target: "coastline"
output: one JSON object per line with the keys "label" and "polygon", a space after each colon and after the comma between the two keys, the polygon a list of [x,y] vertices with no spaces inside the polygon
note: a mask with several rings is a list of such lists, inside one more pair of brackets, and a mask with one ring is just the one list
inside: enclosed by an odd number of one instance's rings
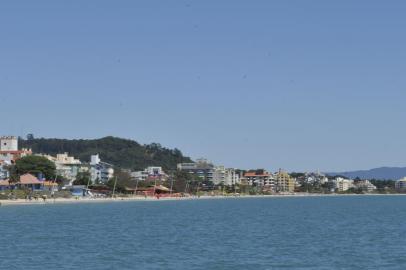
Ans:
{"label": "coastline", "polygon": [[148,197],[146,198],[142,196],[132,197],[104,198],[60,198],[34,201],[28,201],[24,199],[10,200],[0,200],[0,206],[31,205],[41,205],[64,204],[72,204],[95,203],[104,203],[127,202],[148,202],[171,201],[205,200],[228,199],[239,199],[262,198],[298,198],[321,197],[345,197],[352,196],[350,197],[359,196],[406,196],[406,194],[311,194],[305,193],[303,194],[272,195],[253,195],[231,196],[204,196],[196,197],[198,196],[184,197],[162,197],[158,199],[154,197]]}

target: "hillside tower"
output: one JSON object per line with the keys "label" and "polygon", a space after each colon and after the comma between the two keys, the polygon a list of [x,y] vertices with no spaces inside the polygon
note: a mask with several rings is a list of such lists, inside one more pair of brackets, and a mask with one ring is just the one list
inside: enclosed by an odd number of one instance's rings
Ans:
{"label": "hillside tower", "polygon": [[17,137],[13,136],[3,136],[1,137],[0,138],[0,145],[1,143],[0,151],[18,151],[18,141]]}

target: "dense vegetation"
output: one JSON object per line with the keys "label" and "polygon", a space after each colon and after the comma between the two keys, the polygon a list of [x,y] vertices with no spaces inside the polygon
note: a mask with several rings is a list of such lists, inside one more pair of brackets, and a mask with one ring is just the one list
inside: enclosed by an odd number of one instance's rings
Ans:
{"label": "dense vegetation", "polygon": [[167,171],[176,169],[177,163],[186,162],[191,162],[191,158],[183,156],[182,152],[176,148],[172,150],[155,143],[147,145],[142,145],[132,140],[124,139],[113,137],[105,137],[105,138],[90,140],[45,139],[45,138],[25,140],[20,139],[19,143],[22,148],[31,148],[36,153],[40,153],[52,155],[67,152],[74,157],[86,162],[90,160],[90,156],[98,153],[103,161],[107,162],[119,167],[136,170],[141,170],[148,166],[161,166]]}
{"label": "dense vegetation", "polygon": [[17,181],[21,175],[28,173],[38,177],[41,173],[44,178],[49,180],[54,179],[55,175],[55,164],[46,158],[38,156],[26,156],[16,161],[15,166],[11,166],[10,168],[11,180]]}

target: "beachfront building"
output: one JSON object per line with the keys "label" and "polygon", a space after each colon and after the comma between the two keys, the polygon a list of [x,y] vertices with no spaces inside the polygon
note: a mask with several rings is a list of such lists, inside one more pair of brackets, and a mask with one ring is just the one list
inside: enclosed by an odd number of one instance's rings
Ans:
{"label": "beachfront building", "polygon": [[322,185],[328,182],[328,178],[324,175],[319,172],[315,172],[317,173],[306,173],[304,178],[305,180],[304,182],[308,184],[317,185]]}
{"label": "beachfront building", "polygon": [[25,149],[25,148],[21,150],[18,149],[18,138],[14,136],[3,136],[1,137],[0,138],[0,160],[2,161],[6,161],[14,163],[17,160],[28,155],[29,155],[33,154],[31,149]]}
{"label": "beachfront building", "polygon": [[214,185],[223,185],[225,184],[225,180],[226,170],[224,166],[216,166],[213,171],[213,174],[212,181]]}
{"label": "beachfront building", "polygon": [[19,189],[38,190],[42,190],[42,186],[44,181],[39,180],[38,178],[31,174],[23,174],[25,175],[21,175],[19,180],[16,184],[16,185]]}
{"label": "beachfront building", "polygon": [[359,180],[361,181],[357,181],[354,185],[359,189],[364,192],[368,192],[367,193],[376,191],[377,187],[374,185],[368,180]]}
{"label": "beachfront building", "polygon": [[168,175],[163,171],[162,167],[155,166],[151,166],[149,167],[148,167],[142,171],[135,171],[130,173],[131,176],[134,180],[139,181],[154,180],[156,179],[161,181],[165,181],[168,179]]}
{"label": "beachfront building", "polygon": [[341,177],[336,177],[338,178],[331,179],[328,183],[331,190],[331,191],[336,192],[344,192],[349,190],[350,189],[355,187],[354,182],[354,181],[350,179],[346,179]]}
{"label": "beachfront building", "polygon": [[56,167],[56,173],[69,181],[69,185],[71,185],[74,180],[75,180],[77,175],[82,169],[82,163],[79,159],[75,159],[72,155],[70,157],[68,153],[62,153],[64,154],[59,154],[55,157],[48,155],[41,155],[54,163]]}
{"label": "beachfront building", "polygon": [[101,161],[99,154],[97,154],[91,156],[90,166],[90,170],[91,180],[93,184],[105,184],[111,179],[114,177],[114,166],[108,163],[104,162]]}
{"label": "beachfront building", "polygon": [[214,185],[219,185],[232,186],[240,183],[240,176],[235,168],[226,168],[223,166],[216,166],[213,172],[213,179],[212,181]]}
{"label": "beachfront building", "polygon": [[191,163],[181,163],[177,165],[177,169],[181,171],[184,171],[199,177],[204,180],[213,182],[213,175],[215,167],[212,163],[205,159],[199,159],[195,162]]}
{"label": "beachfront building", "polygon": [[10,180],[9,179],[5,180],[0,180],[0,190],[9,190],[20,189],[34,191],[49,191],[54,192],[58,190],[58,184],[53,181],[48,181],[41,179],[38,178],[31,174],[25,174],[20,176],[19,180],[15,182],[10,182]]}
{"label": "beachfront building", "polygon": [[229,186],[233,186],[239,184],[240,184],[240,175],[237,169],[232,168],[228,168],[225,170],[224,185]]}
{"label": "beachfront building", "polygon": [[257,170],[250,170],[244,174],[244,180],[251,186],[259,187],[271,190],[271,191],[275,191],[275,183],[274,178],[272,174],[263,169],[259,169]]}
{"label": "beachfront building", "polygon": [[405,177],[401,179],[396,181],[395,184],[395,189],[400,192],[405,192],[406,190],[406,177]]}
{"label": "beachfront building", "polygon": [[295,186],[295,179],[290,176],[287,172],[283,171],[280,169],[275,175],[275,183],[276,191],[279,192],[294,192]]}
{"label": "beachfront building", "polygon": [[0,159],[0,180],[3,180],[9,178],[9,171],[7,170],[7,166],[11,165],[11,163],[7,161],[1,161]]}

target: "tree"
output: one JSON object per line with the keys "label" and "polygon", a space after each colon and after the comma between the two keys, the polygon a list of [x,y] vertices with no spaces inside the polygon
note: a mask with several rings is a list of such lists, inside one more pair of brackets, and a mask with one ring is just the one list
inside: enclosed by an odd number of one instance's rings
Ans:
{"label": "tree", "polygon": [[41,174],[48,180],[54,179],[56,168],[55,164],[46,158],[41,156],[37,156],[31,155],[22,158],[16,161],[15,166],[16,174],[19,176],[28,173],[38,176],[40,174]]}
{"label": "tree", "polygon": [[29,148],[38,153],[43,153],[55,156],[57,154],[67,152],[83,161],[88,161],[90,156],[98,152],[102,160],[120,167],[135,170],[142,170],[149,166],[161,166],[166,172],[175,169],[178,163],[187,162],[191,162],[190,158],[183,155],[181,151],[177,149],[169,149],[164,147],[159,144],[155,143],[148,145],[141,145],[135,141],[113,137],[106,137],[101,139],[91,140],[77,140],[55,139],[35,138],[31,140],[20,140],[19,145],[24,148]]}
{"label": "tree", "polygon": [[91,177],[90,172],[79,172],[76,177],[76,180],[72,183],[75,185],[89,185],[87,184],[91,183]]}
{"label": "tree", "polygon": [[191,174],[187,172],[179,170],[178,170],[174,173],[173,178],[173,190],[175,190],[177,192],[185,192],[186,186],[187,188],[187,183],[192,181],[193,178]]}
{"label": "tree", "polygon": [[126,171],[116,168],[115,170],[114,177],[107,182],[107,186],[111,188],[112,190],[114,187],[115,184],[116,186],[116,191],[121,192],[125,192],[127,187],[128,188],[135,188],[136,182],[132,180],[131,175]]}
{"label": "tree", "polygon": [[4,168],[8,171],[9,175],[9,182],[11,183],[15,183],[19,181],[19,176],[17,172],[17,169],[15,165],[9,165]]}

